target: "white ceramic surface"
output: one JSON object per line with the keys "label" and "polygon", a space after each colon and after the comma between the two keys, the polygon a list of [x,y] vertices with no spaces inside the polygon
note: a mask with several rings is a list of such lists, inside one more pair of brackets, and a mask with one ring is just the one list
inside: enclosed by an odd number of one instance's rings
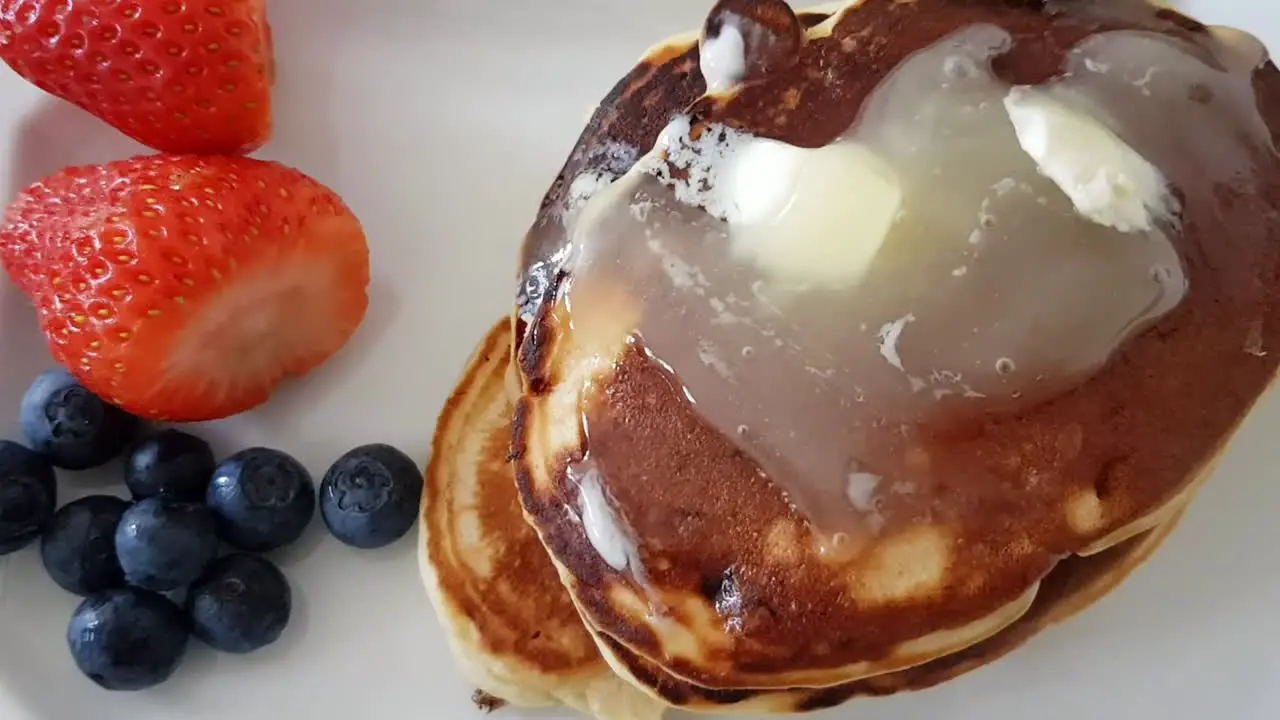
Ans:
{"label": "white ceramic surface", "polygon": [[[318,473],[347,448],[369,441],[391,442],[424,461],[435,414],[472,345],[492,320],[507,310],[515,249],[544,189],[570,148],[588,110],[645,47],[665,35],[697,26],[710,0],[556,0],[269,0],[279,66],[276,138],[262,154],[298,166],[337,189],[363,220],[371,240],[374,272],[371,314],[347,351],[258,411],[201,429],[220,452],[263,443],[293,452]],[[1280,426],[1280,402],[1272,397],[1257,410],[1172,540],[1120,590],[1067,627],[1050,631],[1013,656],[940,689],[898,698],[860,702],[822,717],[868,720],[1202,720],[1273,720],[1280,716],[1280,531],[1272,513],[1280,504],[1280,448],[1270,435]],[[318,522],[311,535],[280,558],[295,586],[295,621],[280,644],[252,657],[217,656],[196,644],[179,677],[156,691],[129,695],[102,692],[77,674],[64,646],[65,625],[76,602],[49,582],[31,550],[0,561],[0,718],[4,720],[321,720],[477,717],[468,686],[455,669],[419,582],[412,539],[383,552],[357,553],[326,537]],[[6,70],[0,72],[0,195],[65,166],[129,156],[141,149],[72,107],[43,96]],[[49,364],[29,308],[14,288],[0,282],[0,437],[15,436],[18,399],[32,377]],[[1270,0],[1204,0],[1183,5],[1209,22],[1242,25],[1280,48],[1280,13]],[[64,478],[70,496],[115,485],[118,471]]]}

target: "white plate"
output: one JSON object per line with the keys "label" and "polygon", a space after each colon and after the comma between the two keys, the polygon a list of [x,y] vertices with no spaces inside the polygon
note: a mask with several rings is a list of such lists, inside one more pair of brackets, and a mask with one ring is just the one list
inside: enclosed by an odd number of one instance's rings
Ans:
{"label": "white plate", "polygon": [[[260,443],[293,452],[318,474],[345,449],[368,441],[392,442],[424,461],[435,414],[471,347],[511,297],[515,250],[546,185],[571,147],[589,108],[655,39],[697,26],[709,3],[686,0],[565,0],[523,3],[511,0],[270,0],[279,71],[276,138],[262,154],[302,168],[338,190],[367,225],[375,269],[371,314],[347,351],[258,411],[201,429],[222,453]],[[1274,719],[1280,716],[1280,525],[1273,524],[1280,501],[1280,449],[1268,432],[1280,425],[1280,402],[1271,399],[1256,412],[1181,527],[1154,560],[1117,592],[1065,628],[1050,631],[1013,656],[942,688],[910,696],[861,702],[824,716],[878,720]],[[471,718],[470,688],[454,667],[420,585],[411,539],[383,552],[351,552],[325,536],[318,523],[310,536],[281,559],[295,586],[295,620],[281,643],[253,657],[218,656],[196,645],[176,679],[151,693],[110,695],[78,675],[65,649],[64,628],[76,601],[49,582],[31,550],[7,558],[0,574],[0,718],[7,720],[228,720]],[[8,193],[62,166],[124,157],[142,150],[74,108],[43,96],[5,70],[0,82],[0,191]],[[49,364],[29,308],[13,287],[0,283],[0,437],[15,437],[18,399],[32,377]],[[1185,3],[1206,21],[1242,25],[1280,47],[1280,20],[1268,19],[1272,0]],[[70,495],[117,486],[117,471],[64,479]]]}

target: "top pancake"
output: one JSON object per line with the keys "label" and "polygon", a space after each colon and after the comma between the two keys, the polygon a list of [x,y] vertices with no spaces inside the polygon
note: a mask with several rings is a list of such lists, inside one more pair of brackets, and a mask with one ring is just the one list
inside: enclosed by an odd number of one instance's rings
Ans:
{"label": "top pancake", "polygon": [[[617,178],[648,150],[672,115],[687,111],[695,124],[719,123],[802,147],[830,144],[853,123],[864,98],[906,57],[965,26],[983,22],[1005,29],[1015,42],[992,66],[1007,81],[1032,85],[1060,73],[1067,50],[1105,30],[1149,29],[1207,48],[1214,42],[1205,27],[1174,13],[1121,3],[949,0],[867,0],[836,16],[803,44],[790,64],[782,63],[729,97],[705,97],[696,51],[658,47],[602,101],[544,202],[524,250],[518,350],[525,391],[518,408],[514,446],[522,503],[590,627],[678,676],[709,688],[826,685],[910,666],[976,643],[1017,619],[1032,600],[1037,582],[1065,555],[1094,552],[1153,525],[1210,462],[1276,373],[1276,353],[1245,352],[1273,346],[1280,331],[1276,275],[1280,268],[1280,226],[1271,221],[1280,205],[1280,166],[1271,147],[1257,147],[1251,177],[1210,187],[1214,203],[1187,203],[1173,241],[1189,281],[1187,294],[1177,307],[1121,346],[1102,369],[1071,390],[1015,412],[962,418],[946,429],[948,469],[980,465],[1001,482],[954,487],[947,521],[910,525],[885,534],[856,558],[834,563],[815,552],[814,532],[757,463],[693,411],[663,370],[626,340],[637,299],[623,295],[592,311],[617,319],[617,335],[584,337],[571,331],[557,294],[569,271],[555,263],[565,245],[566,188],[586,170]],[[581,421],[589,427],[591,460],[607,470],[601,480],[612,511],[634,540],[643,577],[609,565],[591,544],[580,513],[579,489],[565,471],[588,452]],[[1280,79],[1269,61],[1253,74],[1257,103],[1273,137],[1280,106]],[[1184,196],[1176,173],[1161,167]],[[578,398],[588,378],[593,392]]]}

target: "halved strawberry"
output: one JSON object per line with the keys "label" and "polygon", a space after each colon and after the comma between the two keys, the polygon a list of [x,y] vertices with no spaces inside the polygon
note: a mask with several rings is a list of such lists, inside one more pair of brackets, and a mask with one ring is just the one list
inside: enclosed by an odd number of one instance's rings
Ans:
{"label": "halved strawberry", "polygon": [[164,152],[213,154],[248,152],[264,144],[271,132],[270,88],[273,74],[272,47],[264,0],[0,0],[0,56],[17,72],[42,89],[77,104],[142,143]]}
{"label": "halved strawberry", "polygon": [[240,157],[155,156],[62,171],[26,189],[6,211],[0,231],[0,258],[36,306],[54,358],[91,390],[131,413],[156,420],[193,421],[225,417],[261,404],[283,379],[308,372],[344,346],[366,314],[369,261],[366,240],[359,222],[334,192],[299,172],[274,163]]}

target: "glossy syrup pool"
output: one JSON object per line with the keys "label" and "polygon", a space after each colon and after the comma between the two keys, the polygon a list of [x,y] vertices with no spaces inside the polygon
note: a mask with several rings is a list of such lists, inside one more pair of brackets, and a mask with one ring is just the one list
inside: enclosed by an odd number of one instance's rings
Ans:
{"label": "glossy syrup pool", "polygon": [[[853,127],[826,149],[803,150],[717,126],[693,129],[686,118],[675,118],[654,150],[623,178],[596,191],[570,219],[563,303],[583,307],[622,293],[639,307],[632,334],[708,422],[750,454],[817,530],[824,548],[851,554],[889,525],[951,518],[984,495],[1023,492],[1041,479],[1028,476],[1016,487],[1003,486],[945,440],[945,429],[983,415],[1012,412],[1048,399],[1089,379],[1125,341],[1177,307],[1191,283],[1175,245],[1183,211],[1214,214],[1214,188],[1221,183],[1249,184],[1252,154],[1270,145],[1249,84],[1257,47],[1240,34],[1207,49],[1154,33],[1118,30],[1093,35],[1066,54],[1061,75],[1037,87],[1012,87],[993,72],[990,61],[1009,49],[1012,38],[998,26],[968,26],[903,61],[867,98]],[[622,318],[601,313],[572,313],[575,333],[614,334]],[[1038,141],[1042,115],[1013,115],[1028,106],[1066,113],[1072,128]],[[1073,425],[1061,440],[1063,454],[1078,452],[1088,428]],[[738,67],[718,49],[716,69]]]}

